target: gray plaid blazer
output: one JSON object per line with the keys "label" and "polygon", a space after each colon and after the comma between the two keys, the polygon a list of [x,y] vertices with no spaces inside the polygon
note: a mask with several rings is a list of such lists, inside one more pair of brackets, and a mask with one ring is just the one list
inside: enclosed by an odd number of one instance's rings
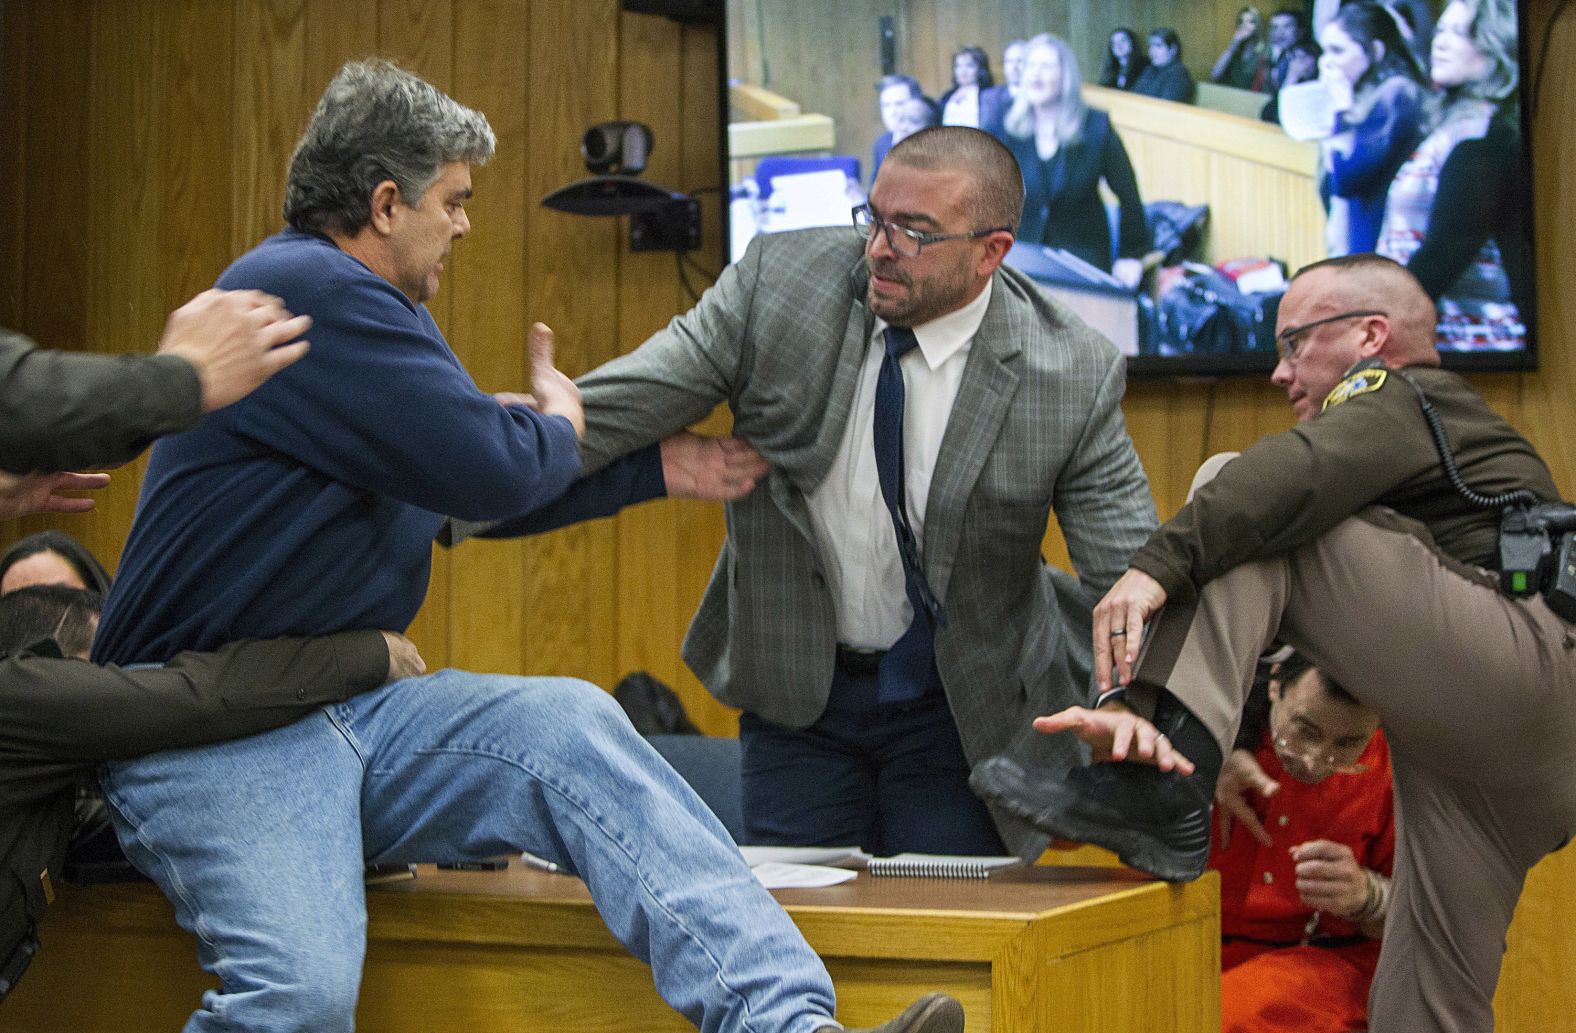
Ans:
{"label": "gray plaid blazer", "polygon": [[[938,667],[970,762],[1007,750],[1030,762],[1076,764],[1075,746],[1031,732],[1032,717],[1088,701],[1090,609],[1157,524],[1154,504],[1120,410],[1126,367],[1117,349],[1014,270],[1002,269],[969,356],[929,489],[922,552],[927,575],[950,618],[935,640]],[[587,426],[582,451],[587,473],[700,420],[726,399],[734,415],[734,433],[750,441],[772,465],[764,485],[727,507],[727,534],[710,583],[683,643],[683,657],[717,699],[780,724],[803,728],[819,718],[828,700],[836,645],[833,607],[805,498],[823,480],[841,443],[859,370],[870,344],[875,318],[867,308],[863,242],[854,230],[838,228],[760,236],[695,307],[636,349],[579,379]],[[1077,578],[1042,562],[1041,542],[1053,510],[1068,543]],[[1008,844],[1021,848],[1029,830],[996,814]]]}

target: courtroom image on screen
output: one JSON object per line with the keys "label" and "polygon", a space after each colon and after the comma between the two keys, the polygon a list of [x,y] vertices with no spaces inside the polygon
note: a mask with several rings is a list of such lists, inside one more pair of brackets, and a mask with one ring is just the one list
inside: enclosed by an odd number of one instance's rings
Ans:
{"label": "courtroom image on screen", "polygon": [[1248,372],[1275,365],[1274,318],[1286,275],[1324,257],[1373,251],[1409,266],[1439,306],[1438,344],[1448,366],[1471,370],[1533,366],[1530,180],[1520,99],[1521,34],[1514,0],[1325,0],[1260,7],[1216,0],[1113,0],[1109,3],[996,0],[726,0],[729,257],[737,261],[755,235],[818,226],[849,226],[892,146],[930,125],[968,125],[993,134],[1013,153],[1025,180],[1025,209],[1008,260],[1117,343],[1138,373]]}

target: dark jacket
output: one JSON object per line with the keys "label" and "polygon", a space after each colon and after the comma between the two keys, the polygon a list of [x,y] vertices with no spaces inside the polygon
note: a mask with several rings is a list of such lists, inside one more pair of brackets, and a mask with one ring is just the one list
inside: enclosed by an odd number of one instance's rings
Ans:
{"label": "dark jacket", "polygon": [[1018,163],[1025,183],[1025,205],[1017,236],[1022,241],[1066,249],[1092,265],[1108,272],[1112,266],[1112,245],[1109,218],[1098,188],[1104,179],[1119,203],[1118,257],[1140,258],[1150,247],[1150,237],[1135,174],[1120,137],[1104,112],[1088,109],[1081,134],[1063,144],[1049,162],[1040,160],[1033,137],[1008,137],[1006,141]]}
{"label": "dark jacket", "polygon": [[[1158,580],[1171,600],[1190,601],[1205,584],[1242,563],[1284,553],[1313,540],[1366,507],[1385,506],[1426,525],[1439,549],[1461,563],[1493,569],[1498,565],[1499,510],[1483,510],[1465,502],[1447,480],[1416,394],[1393,370],[1375,388],[1360,391],[1285,432],[1262,439],[1231,461],[1138,551],[1130,564]],[[1547,467],[1524,438],[1493,412],[1465,379],[1437,368],[1411,367],[1404,371],[1421,386],[1442,420],[1463,480],[1476,491],[1490,495],[1526,488],[1546,502],[1560,498]]]}
{"label": "dark jacket", "polygon": [[69,470],[116,465],[134,458],[158,436],[191,428],[201,416],[200,385],[195,369],[182,358],[154,355],[102,356],[39,350],[26,337],[0,330],[0,469],[16,473]]}
{"label": "dark jacket", "polygon": [[1181,103],[1193,103],[1196,95],[1196,85],[1189,71],[1178,59],[1163,66],[1148,66],[1139,76],[1132,88],[1135,93]]}
{"label": "dark jacket", "polygon": [[84,661],[25,654],[0,661],[0,997],[7,993],[36,947],[32,929],[51,897],[72,831],[77,781],[99,763],[244,736],[288,724],[318,707],[382,685],[390,662],[386,645],[379,631],[355,631],[321,639],[234,643],[210,654],[183,654],[163,668],[132,671],[97,667]]}

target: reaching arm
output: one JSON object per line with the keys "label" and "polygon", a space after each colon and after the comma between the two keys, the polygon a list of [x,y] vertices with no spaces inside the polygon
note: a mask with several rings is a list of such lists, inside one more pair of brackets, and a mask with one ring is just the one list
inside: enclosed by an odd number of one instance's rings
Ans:
{"label": "reaching arm", "polygon": [[203,414],[238,400],[306,353],[306,342],[287,343],[299,337],[311,323],[284,310],[276,298],[253,291],[209,291],[178,308],[168,319],[157,356],[104,356],[41,351],[21,336],[0,332],[0,468],[18,474],[118,465],[133,458],[159,436],[191,428]]}
{"label": "reaching arm", "polygon": [[117,465],[133,458],[159,436],[188,429],[201,417],[200,384],[194,368],[181,358],[166,356],[107,356],[64,353],[37,349],[25,338],[0,331],[0,469],[20,474]]}
{"label": "reaching arm", "polygon": [[1120,403],[1125,384],[1125,359],[1114,354],[1087,412],[1076,448],[1058,475],[1054,490],[1054,509],[1078,577],[1092,598],[1107,590],[1126,569],[1130,555],[1145,542],[1158,524],[1148,482],[1127,431]]}
{"label": "reaching arm", "polygon": [[[413,305],[388,282],[368,274],[346,272],[336,264],[323,278],[295,290],[288,301],[315,316],[311,357],[272,380],[243,404],[215,414],[211,419],[264,450],[278,451],[341,482],[431,511],[471,519],[498,519],[525,511],[561,493],[580,471],[572,399],[564,399],[570,411],[548,415],[521,404],[504,405],[477,387],[442,338],[425,309]],[[533,328],[533,389],[541,394],[544,376],[552,379],[550,340]]]}
{"label": "reaching arm", "polygon": [[287,724],[325,704],[333,703],[418,671],[421,662],[403,638],[375,631],[346,632],[318,639],[286,639],[234,643],[211,653],[182,653],[164,667],[130,671],[93,665],[81,660],[25,656],[0,661],[0,753],[76,763],[92,763],[240,737]]}

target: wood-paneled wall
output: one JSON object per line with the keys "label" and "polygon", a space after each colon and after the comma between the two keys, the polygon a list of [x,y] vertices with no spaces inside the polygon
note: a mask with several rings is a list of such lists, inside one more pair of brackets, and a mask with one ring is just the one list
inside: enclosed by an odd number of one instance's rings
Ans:
{"label": "wood-paneled wall", "polygon": [[[496,158],[475,172],[474,233],[457,247],[432,312],[477,380],[488,390],[525,389],[525,328],[537,318],[556,327],[561,368],[582,373],[637,343],[687,304],[670,254],[629,254],[622,220],[573,217],[539,207],[542,195],[585,174],[577,143],[587,125],[617,117],[645,119],[657,133],[647,179],[691,191],[717,187],[719,146],[716,35],[654,17],[622,14],[616,0],[569,4],[545,0],[392,0],[349,4],[328,0],[72,0],[55,4],[8,0],[0,15],[0,322],[56,347],[111,352],[153,349],[168,311],[209,284],[233,257],[279,227],[286,161],[313,105],[336,68],[349,58],[388,55],[488,115],[500,139]],[[644,668],[703,697],[675,650],[720,536],[721,514],[714,507],[667,504],[520,543],[472,543],[452,554],[437,550],[429,600],[411,631],[431,666],[575,674],[610,687],[626,671]],[[93,515],[54,521],[86,541],[113,568],[133,513],[141,465],[120,470]],[[708,244],[701,264],[719,267],[719,193],[701,193]],[[712,732],[731,732],[731,716],[700,701],[701,719]],[[33,519],[0,525],[1,542],[48,523]],[[672,572],[674,549],[708,558]]]}
{"label": "wood-paneled wall", "polygon": [[[548,190],[584,174],[575,147],[585,126],[611,117],[643,118],[657,133],[648,179],[695,192],[718,185],[715,33],[619,11],[616,0],[92,0],[0,0],[0,321],[55,347],[109,352],[152,350],[168,311],[207,285],[233,256],[277,227],[286,156],[320,90],[343,59],[378,53],[397,59],[488,114],[499,134],[498,158],[475,174],[474,234],[458,246],[433,312],[484,388],[519,389],[525,382],[524,329],[543,318],[559,330],[560,366],[577,374],[634,345],[687,304],[670,256],[628,253],[619,222],[570,217],[537,206]],[[437,560],[429,600],[413,632],[429,662],[491,671],[576,674],[607,686],[628,670],[647,668],[676,686],[707,731],[731,733],[731,715],[708,699],[677,658],[677,644],[709,572],[722,529],[717,507],[661,502],[525,543],[473,543]],[[1562,288],[1576,276],[1576,203],[1560,181],[1576,155],[1576,14],[1549,26],[1556,0],[1531,0],[1533,54],[1551,36],[1534,122],[1542,363],[1539,372],[1478,378],[1480,389],[1539,447],[1568,498],[1576,492],[1576,298]],[[1163,516],[1174,512],[1200,459],[1290,425],[1283,397],[1264,382],[1135,382],[1126,402],[1128,421]],[[1567,850],[1535,870],[1515,928],[1500,1000],[1501,1029],[1518,1033],[1565,1028],[1576,1008],[1572,963],[1576,855]],[[113,565],[131,520],[140,466],[120,470],[94,515],[50,520],[82,538]],[[1183,18],[1153,15],[1157,2],[1099,6],[1101,20],[1143,26]],[[719,264],[717,195],[704,192],[708,266]],[[821,56],[864,45],[829,22]],[[930,8],[914,0],[901,7],[916,38]],[[952,26],[922,53],[944,54],[967,28]],[[1068,34],[1097,14],[1091,3],[1066,14]],[[756,10],[829,8],[835,5],[771,0]],[[0,523],[0,542],[45,522]],[[1236,1],[1212,0],[1196,9],[1220,8],[1228,25]],[[1041,10],[1000,0],[1003,11]],[[935,89],[945,64],[924,80]]]}

